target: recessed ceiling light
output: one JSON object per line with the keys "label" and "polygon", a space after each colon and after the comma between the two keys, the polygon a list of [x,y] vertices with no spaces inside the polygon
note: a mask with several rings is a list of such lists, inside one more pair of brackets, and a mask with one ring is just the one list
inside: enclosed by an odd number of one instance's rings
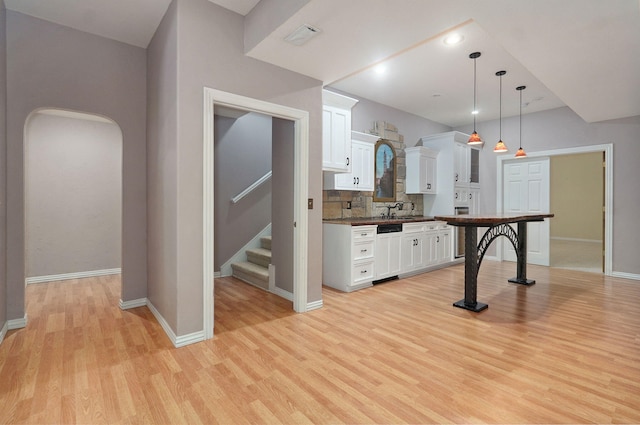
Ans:
{"label": "recessed ceiling light", "polygon": [[480,112],[478,110],[474,110],[471,112],[473,115],[476,115]]}
{"label": "recessed ceiling light", "polygon": [[464,37],[458,33],[454,33],[447,36],[443,39],[444,44],[451,46],[456,45],[463,41]]}
{"label": "recessed ceiling light", "polygon": [[373,68],[375,73],[379,75],[380,75],[384,74],[387,70],[387,67],[383,64],[378,64]]}

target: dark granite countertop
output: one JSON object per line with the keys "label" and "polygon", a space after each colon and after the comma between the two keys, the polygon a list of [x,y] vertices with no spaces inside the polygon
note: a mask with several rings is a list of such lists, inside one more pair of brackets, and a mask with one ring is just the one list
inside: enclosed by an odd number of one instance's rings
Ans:
{"label": "dark granite countertop", "polygon": [[434,221],[434,218],[429,216],[405,216],[403,217],[396,217],[388,219],[378,217],[360,218],[327,219],[323,219],[323,223],[339,224],[355,226],[388,224],[401,223],[406,223],[430,221]]}

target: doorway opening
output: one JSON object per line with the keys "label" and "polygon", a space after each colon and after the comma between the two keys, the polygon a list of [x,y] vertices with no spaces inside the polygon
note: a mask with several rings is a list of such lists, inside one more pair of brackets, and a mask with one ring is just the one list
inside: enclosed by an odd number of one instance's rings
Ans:
{"label": "doorway opening", "polygon": [[[613,222],[612,218],[613,198],[613,144],[604,144],[546,151],[528,153],[528,159],[539,159],[548,158],[552,161],[556,158],[573,155],[594,153],[601,158],[602,168],[597,172],[598,178],[602,177],[603,190],[601,194],[602,198],[602,223],[596,226],[602,230],[602,253],[604,274],[608,276],[612,275],[612,248]],[[499,157],[497,165],[497,212],[503,212],[506,199],[506,195],[503,189],[504,172],[506,164],[513,163],[513,157]],[[504,259],[504,249],[498,244],[497,256],[500,260]],[[580,211],[574,211],[569,214],[580,214]],[[556,182],[551,181],[551,186],[555,186]],[[552,217],[551,221],[556,219]]]}
{"label": "doorway opening", "polygon": [[24,165],[24,259],[25,284],[31,284],[117,274],[121,274],[122,228],[122,159],[123,139],[120,127],[113,121],[97,115],[57,109],[38,109],[30,114],[25,124]]}
{"label": "doorway opening", "polygon": [[603,153],[598,152],[552,156],[550,164],[551,189],[550,194],[550,206],[555,216],[550,222],[550,266],[588,272],[602,273],[604,269],[603,245],[604,235],[604,196]]}
{"label": "doorway opening", "polygon": [[[285,233],[291,232],[291,242],[289,254],[292,261],[293,309],[297,312],[307,312],[307,280],[308,222],[307,209],[308,187],[308,137],[309,119],[308,112],[205,87],[203,115],[204,126],[203,143],[203,319],[204,340],[212,338],[214,329],[214,215],[214,190],[215,186],[214,169],[215,108],[229,108],[235,110],[258,113],[273,117],[274,123],[283,120],[282,131],[287,133],[287,121],[293,122],[292,135],[293,151],[288,150],[292,156],[292,174],[293,180],[288,182],[293,188],[292,208],[283,212],[282,228]],[[275,190],[273,194],[284,192]]]}

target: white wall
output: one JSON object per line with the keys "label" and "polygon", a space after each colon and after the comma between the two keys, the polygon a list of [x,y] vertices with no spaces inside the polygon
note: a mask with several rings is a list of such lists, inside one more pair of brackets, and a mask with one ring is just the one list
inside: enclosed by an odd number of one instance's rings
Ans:
{"label": "white wall", "polygon": [[87,115],[87,119],[55,115],[49,113],[35,113],[30,119],[26,128],[25,157],[25,219],[26,277],[42,277],[54,275],[95,271],[120,268],[121,263],[122,149],[122,135],[118,126],[111,122],[98,121]]}

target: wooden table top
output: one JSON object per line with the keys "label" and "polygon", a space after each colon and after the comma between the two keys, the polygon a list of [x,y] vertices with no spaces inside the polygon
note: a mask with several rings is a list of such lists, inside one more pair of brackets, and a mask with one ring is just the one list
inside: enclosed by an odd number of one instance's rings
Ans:
{"label": "wooden table top", "polygon": [[476,215],[466,214],[457,215],[435,216],[434,220],[444,221],[451,225],[464,226],[488,226],[500,224],[533,221],[541,221],[547,218],[554,217],[554,214],[512,213],[499,213],[495,214],[480,214]]}

